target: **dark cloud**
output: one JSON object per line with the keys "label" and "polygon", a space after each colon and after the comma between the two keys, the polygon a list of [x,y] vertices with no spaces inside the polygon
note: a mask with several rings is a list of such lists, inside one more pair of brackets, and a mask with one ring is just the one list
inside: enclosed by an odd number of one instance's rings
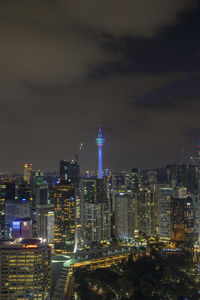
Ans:
{"label": "dark cloud", "polygon": [[145,108],[159,111],[160,110],[182,110],[186,109],[190,102],[198,102],[200,99],[200,88],[199,86],[200,74],[195,74],[189,75],[188,76],[173,80],[170,81],[156,89],[153,90],[139,97],[136,101],[131,104],[139,109]]}
{"label": "dark cloud", "polygon": [[[162,165],[170,160],[175,160],[182,144],[194,142],[199,128],[198,121],[199,98],[198,79],[194,73],[198,71],[197,55],[199,51],[196,35],[191,36],[190,32],[198,27],[195,22],[190,25],[192,17],[198,23],[197,12],[197,1],[176,0],[164,1],[157,0],[149,1],[140,0],[128,1],[74,1],[54,0],[34,1],[9,1],[0,3],[0,25],[2,29],[0,35],[1,42],[0,53],[0,99],[1,115],[0,122],[1,152],[0,169],[11,170],[21,169],[24,162],[32,161],[35,168],[47,169],[56,168],[60,159],[71,159],[77,151],[81,142],[85,142],[80,158],[82,168],[96,168],[96,149],[95,140],[99,120],[101,120],[106,142],[104,148],[104,165],[110,168]],[[181,36],[181,44],[177,43],[177,36]],[[186,64],[187,58],[190,63],[190,69]],[[195,132],[190,139],[189,131]],[[180,56],[180,49],[183,49],[184,55]]]}
{"label": "dark cloud", "polygon": [[178,14],[187,9],[193,9],[197,7],[197,1],[177,0],[176,1],[170,0],[167,1],[163,0],[153,0],[149,1],[143,0],[126,0],[122,2],[119,0],[112,0],[108,1],[104,0],[96,0],[98,1],[87,0],[83,2],[81,0],[69,1],[62,0],[63,6],[65,7],[70,19],[71,16],[72,22],[77,22],[81,24],[86,24],[90,27],[115,35],[132,35],[148,37],[155,35],[160,27],[178,22]]}

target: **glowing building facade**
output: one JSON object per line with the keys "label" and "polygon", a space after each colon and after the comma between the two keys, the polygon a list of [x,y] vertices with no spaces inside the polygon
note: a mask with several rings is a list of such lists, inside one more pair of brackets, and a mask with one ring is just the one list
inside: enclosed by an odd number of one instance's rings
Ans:
{"label": "glowing building facade", "polygon": [[6,185],[3,181],[3,183],[0,183],[0,239],[5,237],[5,202],[6,198],[5,200],[6,190]]}
{"label": "glowing building facade", "polygon": [[178,187],[176,188],[175,188],[172,194],[171,201],[171,239],[176,242],[184,242],[185,245],[189,245],[193,244],[194,234],[194,219],[193,202],[190,195],[188,195],[187,190],[187,188]]}
{"label": "glowing building facade", "polygon": [[162,239],[170,239],[170,235],[171,209],[171,196],[173,192],[173,188],[172,188],[169,186],[164,185],[160,185],[160,187],[158,187],[158,216],[159,220],[158,222],[159,226],[158,231],[159,229],[159,237]]}
{"label": "glowing building facade", "polygon": [[55,188],[54,196],[55,202],[55,236],[54,240],[55,244],[55,253],[59,254],[63,254],[70,253],[74,251],[75,234],[75,190],[73,185],[57,184]]}
{"label": "glowing building facade", "polygon": [[7,242],[3,241],[0,241],[0,299],[4,300],[11,299],[32,299],[43,300],[50,299],[50,286],[51,282],[50,263],[50,249],[46,243],[42,243],[39,239],[23,239],[21,242],[20,239],[15,239],[17,240]]}
{"label": "glowing building facade", "polygon": [[24,181],[28,183],[29,185],[31,181],[32,166],[32,164],[25,164],[24,167]]}

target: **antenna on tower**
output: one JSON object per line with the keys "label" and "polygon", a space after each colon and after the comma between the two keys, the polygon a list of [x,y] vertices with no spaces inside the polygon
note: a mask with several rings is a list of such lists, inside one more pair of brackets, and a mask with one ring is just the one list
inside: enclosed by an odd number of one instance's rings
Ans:
{"label": "antenna on tower", "polygon": [[[83,147],[84,143],[81,143],[79,147],[78,153],[80,153]],[[77,163],[78,161],[78,155],[79,154],[75,153],[75,159]]]}

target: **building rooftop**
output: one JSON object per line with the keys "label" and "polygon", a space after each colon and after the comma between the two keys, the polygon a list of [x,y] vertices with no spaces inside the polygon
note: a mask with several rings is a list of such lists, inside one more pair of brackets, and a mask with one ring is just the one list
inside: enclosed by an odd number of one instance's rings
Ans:
{"label": "building rooftop", "polygon": [[34,249],[43,247],[48,245],[47,244],[46,241],[41,239],[35,238],[29,239],[25,239],[17,238],[19,239],[1,240],[0,241],[0,249]]}

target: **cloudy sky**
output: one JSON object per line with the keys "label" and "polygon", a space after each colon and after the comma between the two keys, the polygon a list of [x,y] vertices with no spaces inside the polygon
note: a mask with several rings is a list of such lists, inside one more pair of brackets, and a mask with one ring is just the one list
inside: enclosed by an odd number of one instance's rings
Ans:
{"label": "cloudy sky", "polygon": [[200,10],[198,1],[193,0],[40,0],[9,0],[0,2],[0,106],[1,110],[0,125],[1,154],[0,159],[0,170],[17,171],[22,170],[24,162],[32,162],[35,169],[50,170],[58,169],[59,159],[71,160],[79,148],[80,142],[85,144],[79,156],[82,169],[97,169],[97,151],[95,141],[100,120],[106,141],[103,152],[104,158],[104,167],[115,169],[138,167],[142,168],[161,167],[168,163],[179,162],[183,148],[187,156],[194,152],[200,135]]}

